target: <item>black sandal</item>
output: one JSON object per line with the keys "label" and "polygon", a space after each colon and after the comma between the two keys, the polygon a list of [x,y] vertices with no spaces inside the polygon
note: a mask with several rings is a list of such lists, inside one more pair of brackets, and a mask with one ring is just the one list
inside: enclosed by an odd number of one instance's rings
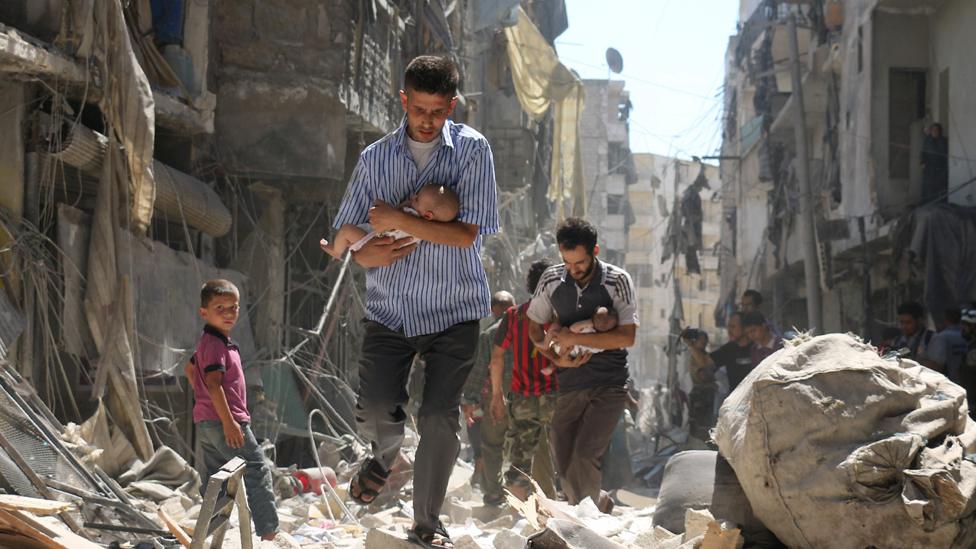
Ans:
{"label": "black sandal", "polygon": [[[351,479],[348,493],[350,498],[361,505],[368,505],[375,501],[388,479],[390,472],[383,469],[379,462],[372,458],[365,461],[362,465],[358,473]],[[358,493],[354,494],[353,487],[358,488]]]}
{"label": "black sandal", "polygon": [[408,541],[421,546],[427,549],[454,549],[455,545],[441,522],[438,522],[437,528],[430,530],[415,525],[408,533]]}

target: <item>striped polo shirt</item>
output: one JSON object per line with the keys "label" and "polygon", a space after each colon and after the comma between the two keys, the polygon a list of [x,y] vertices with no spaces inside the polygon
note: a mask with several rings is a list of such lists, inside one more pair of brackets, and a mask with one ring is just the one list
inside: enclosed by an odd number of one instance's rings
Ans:
{"label": "striped polo shirt", "polygon": [[459,221],[479,226],[479,233],[473,245],[465,249],[421,241],[414,252],[389,266],[367,269],[365,312],[367,318],[410,337],[438,333],[457,323],[479,319],[490,315],[489,287],[480,256],[483,235],[496,233],[498,229],[495,175],[492,156],[487,140],[473,128],[447,120],[443,128],[440,146],[435,150],[423,170],[419,171],[406,143],[406,120],[399,128],[366,148],[360,155],[333,225],[336,230],[344,224],[360,225],[368,222],[368,210],[377,199],[395,206],[418,192],[423,185],[433,183],[452,188],[460,198]]}
{"label": "striped polo shirt", "polygon": [[521,305],[508,308],[495,334],[494,344],[512,352],[513,369],[510,387],[511,392],[525,396],[537,396],[553,393],[557,390],[557,380],[555,371],[547,375],[541,371],[551,364],[549,360],[535,348],[529,337],[529,318],[527,314],[529,301]]}
{"label": "striped polo shirt", "polygon": [[[619,325],[638,324],[636,293],[630,275],[617,266],[596,259],[594,276],[586,286],[581,288],[566,271],[565,264],[551,267],[543,273],[527,312],[528,317],[541,325],[558,320],[564,326],[570,326],[576,322],[592,318],[599,307],[606,307],[617,312]],[[558,373],[560,391],[565,392],[586,388],[613,386],[624,387],[628,378],[627,360],[628,354],[626,349],[616,349],[594,353],[588,362],[577,368],[559,368]]]}

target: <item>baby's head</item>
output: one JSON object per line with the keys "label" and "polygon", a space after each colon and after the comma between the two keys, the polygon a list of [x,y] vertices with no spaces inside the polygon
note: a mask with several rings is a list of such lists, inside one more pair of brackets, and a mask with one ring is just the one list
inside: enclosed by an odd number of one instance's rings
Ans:
{"label": "baby's head", "polygon": [[612,330],[618,326],[618,316],[616,312],[606,307],[599,307],[596,311],[592,319],[594,329],[598,332],[606,332]]}
{"label": "baby's head", "polygon": [[457,218],[459,211],[459,198],[456,192],[448,187],[435,184],[428,184],[423,186],[417,194],[411,199],[411,207],[419,213],[424,219],[442,222],[450,222]]}

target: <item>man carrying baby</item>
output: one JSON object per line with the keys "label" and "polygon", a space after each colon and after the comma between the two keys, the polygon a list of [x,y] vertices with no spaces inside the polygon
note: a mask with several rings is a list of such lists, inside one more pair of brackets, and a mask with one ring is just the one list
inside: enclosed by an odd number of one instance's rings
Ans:
{"label": "man carrying baby", "polygon": [[[399,210],[426,220],[445,223],[453,221],[458,217],[460,203],[457,193],[451,188],[431,183],[423,186],[420,190],[398,206]],[[391,237],[398,240],[409,239],[410,244],[418,241],[414,236],[401,230],[395,230],[382,233],[375,231],[367,232],[361,227],[351,224],[344,224],[338,229],[333,244],[323,239],[320,242],[321,249],[337,259],[341,259],[346,250],[357,252],[372,240],[378,237]]]}
{"label": "man carrying baby", "polygon": [[[602,474],[599,464],[609,445],[612,434],[627,401],[627,348],[634,344],[638,322],[636,295],[630,275],[623,269],[598,260],[597,229],[581,218],[569,218],[560,224],[555,235],[564,264],[552,267],[544,273],[527,312],[530,321],[529,334],[533,343],[558,366],[559,393],[551,426],[553,453],[564,491],[570,504],[577,504],[589,496],[604,513],[612,509],[612,500],[601,489]],[[618,325],[610,330],[597,333],[577,333],[564,329],[550,335],[547,342],[544,325],[557,320],[565,327],[593,317],[600,308],[616,311]],[[577,345],[602,351],[597,353],[585,352],[570,360],[569,353]],[[562,354],[554,353],[557,346]]]}
{"label": "man carrying baby", "polygon": [[[356,416],[360,434],[370,442],[372,457],[364,462],[350,482],[349,497],[364,505],[373,502],[385,485],[404,438],[408,378],[415,356],[420,355],[425,365],[422,401],[417,420],[419,441],[413,466],[413,526],[408,533],[410,540],[424,547],[454,547],[439,517],[459,447],[461,391],[471,369],[479,336],[479,319],[490,314],[487,277],[480,259],[481,235],[498,232],[494,168],[488,141],[474,129],[448,120],[457,102],[458,70],[453,60],[443,57],[421,56],[408,63],[400,98],[406,117],[399,128],[366,148],[358,159],[333,227],[369,224],[376,233],[399,230],[412,236],[399,239],[388,237],[373,238],[351,257],[366,270],[365,315]],[[460,206],[456,219],[443,222],[404,212],[394,206],[415,195],[430,181],[456,191]]]}

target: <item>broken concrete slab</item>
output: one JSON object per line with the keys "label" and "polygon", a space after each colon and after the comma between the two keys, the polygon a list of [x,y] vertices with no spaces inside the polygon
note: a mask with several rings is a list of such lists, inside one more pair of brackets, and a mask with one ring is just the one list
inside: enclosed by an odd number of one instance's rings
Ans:
{"label": "broken concrete slab", "polygon": [[480,545],[476,542],[474,538],[469,535],[463,535],[453,540],[454,542],[455,549],[482,549]]}
{"label": "broken concrete slab", "polygon": [[407,540],[406,534],[396,531],[375,528],[368,531],[365,542],[364,549],[417,549],[416,545]]}
{"label": "broken concrete slab", "polygon": [[685,542],[697,537],[704,535],[707,531],[710,523],[714,522],[714,518],[710,512],[706,510],[698,510],[690,509],[686,511],[685,522],[685,530],[683,538]]}
{"label": "broken concrete slab", "polygon": [[452,524],[464,524],[472,518],[472,507],[468,504],[464,502],[456,500],[455,498],[447,498],[441,511],[447,514]]}
{"label": "broken concrete slab", "polygon": [[706,533],[701,545],[700,549],[741,549],[744,544],[744,538],[740,535],[740,531],[738,528],[723,526],[718,523],[713,521],[709,525]]}
{"label": "broken concrete slab", "polygon": [[555,518],[551,518],[546,523],[546,529],[552,532],[565,542],[568,549],[626,549],[624,546],[613,541],[581,524],[563,519]]}
{"label": "broken concrete slab", "polygon": [[493,539],[493,546],[497,549],[522,549],[526,546],[527,538],[516,533],[508,529],[500,529]]}

